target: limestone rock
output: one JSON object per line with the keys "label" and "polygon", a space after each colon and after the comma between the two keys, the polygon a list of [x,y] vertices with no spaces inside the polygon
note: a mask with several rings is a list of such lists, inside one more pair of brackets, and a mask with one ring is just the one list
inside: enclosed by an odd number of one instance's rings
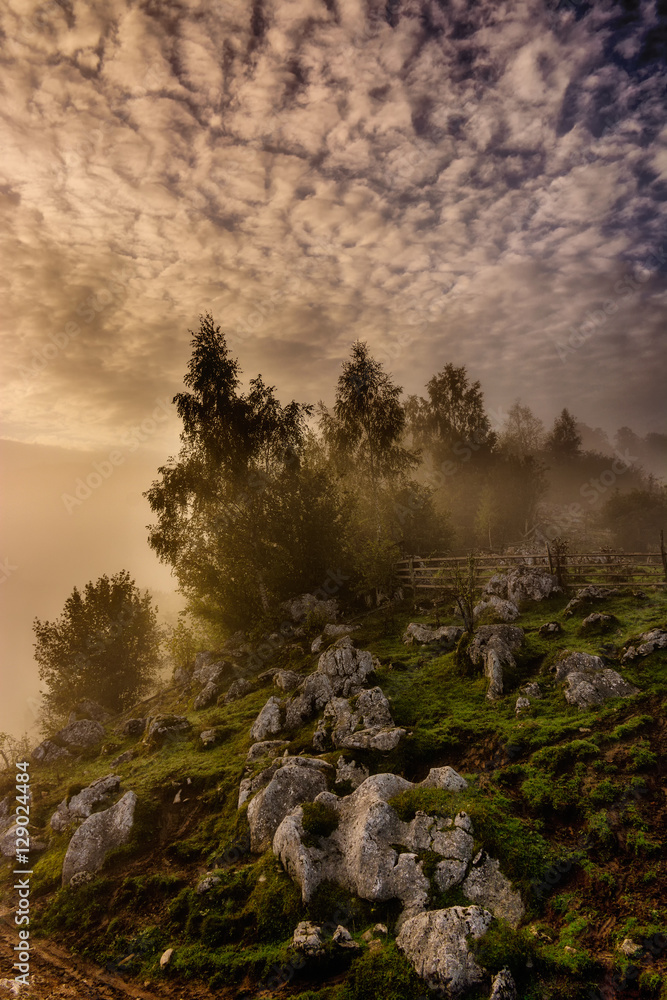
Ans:
{"label": "limestone rock", "polygon": [[485,675],[489,682],[487,698],[494,701],[503,694],[503,669],[516,666],[513,654],[523,643],[524,633],[520,627],[508,625],[489,625],[478,628],[468,649],[468,656],[474,665],[483,664]]}
{"label": "limestone rock", "polygon": [[103,706],[91,699],[84,699],[75,706],[74,711],[79,715],[103,723],[110,720],[112,716]]}
{"label": "limestone rock", "polygon": [[410,645],[414,643],[425,644],[431,644],[436,643],[443,652],[454,649],[463,633],[463,629],[457,626],[444,626],[436,628],[418,623],[409,623],[402,638],[403,644]]}
{"label": "limestone rock", "polygon": [[228,704],[240,699],[253,690],[252,684],[246,678],[236,678],[231,684],[224,696],[223,703]]}
{"label": "limestone rock", "polygon": [[333,688],[327,676],[317,671],[306,678],[286,706],[285,725],[288,730],[298,728],[315,714],[323,709],[333,696]]}
{"label": "limestone rock", "polygon": [[217,741],[219,734],[219,730],[215,728],[211,728],[203,731],[200,734],[200,739],[204,746],[213,746]]}
{"label": "limestone rock", "polygon": [[147,720],[146,732],[144,738],[144,743],[157,743],[174,738],[181,734],[189,732],[192,727],[187,717],[168,714],[161,714]]}
{"label": "limestone rock", "polygon": [[128,791],[117,803],[108,809],[89,816],[75,832],[70,841],[63,864],[62,881],[63,886],[68,885],[75,874],[81,871],[95,872],[100,869],[108,852],[112,849],[122,846],[130,839],[137,797],[133,791]]}
{"label": "limestone rock", "polygon": [[159,961],[160,968],[164,968],[170,964],[174,952],[174,948],[167,948],[163,953],[160,958],[160,963]]}
{"label": "limestone rock", "polygon": [[594,612],[587,616],[581,624],[580,629],[582,632],[594,634],[603,634],[611,631],[619,625],[618,619],[613,615]]}
{"label": "limestone rock", "polygon": [[379,686],[363,691],[352,699],[334,697],[326,706],[321,728],[317,732],[321,735],[325,730],[330,731],[333,746],[350,749],[373,749],[388,751],[396,746],[406,731],[395,726],[391,714],[388,701]]}
{"label": "limestone rock", "polygon": [[564,610],[563,614],[568,617],[586,606],[598,601],[607,599],[615,593],[615,589],[595,586],[586,586],[578,590],[574,598],[569,601]]}
{"label": "limestone rock", "polygon": [[51,740],[46,739],[35,748],[31,753],[32,762],[48,764],[60,759],[72,758],[72,756],[68,751],[60,747]]}
{"label": "limestone rock", "polygon": [[484,593],[498,596],[515,604],[526,600],[541,601],[561,592],[557,577],[539,568],[522,565],[510,569],[507,574],[497,574],[490,579],[485,588]]}
{"label": "limestone rock", "polygon": [[490,995],[489,1000],[517,1000],[517,994],[515,982],[509,969],[505,967],[494,978]]}
{"label": "limestone rock", "polygon": [[251,738],[256,742],[265,741],[268,736],[276,734],[280,732],[282,728],[281,710],[282,702],[276,696],[271,696],[261,710],[251,728],[250,733]]}
{"label": "limestone rock", "polygon": [[529,698],[523,696],[519,696],[515,704],[515,715],[519,715],[528,710],[531,704]]}
{"label": "limestone rock", "polygon": [[273,776],[268,784],[257,793],[248,806],[248,821],[250,829],[251,850],[255,853],[260,853],[270,847],[275,833],[282,820],[301,803],[313,801],[319,793],[326,790],[327,786],[326,778],[321,767],[324,762],[318,761],[311,767],[296,758],[294,763],[280,767]]}
{"label": "limestone rock", "polygon": [[310,614],[320,616],[330,622],[335,622],[338,615],[338,602],[333,598],[320,600],[314,594],[303,594],[285,603],[281,606],[295,623],[304,622]]}
{"label": "limestone rock", "polygon": [[476,605],[473,610],[473,615],[475,619],[480,617],[484,612],[488,611],[492,612],[504,622],[508,622],[515,621],[520,615],[519,609],[512,601],[506,600],[495,595],[490,595],[484,600]]}
{"label": "limestone rock", "polygon": [[288,692],[294,690],[303,680],[303,676],[294,671],[283,669],[277,669],[273,677],[273,682],[278,688],[284,692]]}
{"label": "limestone rock", "polygon": [[639,644],[629,646],[624,653],[622,662],[627,663],[639,657],[646,656],[658,649],[663,649],[667,648],[667,631],[657,628],[642,634],[639,638]]}
{"label": "limestone rock", "polygon": [[421,787],[430,788],[437,788],[449,791],[458,791],[465,790],[468,786],[468,782],[450,766],[445,766],[438,768],[431,768],[428,775],[420,784]]}
{"label": "limestone rock", "polygon": [[477,941],[488,929],[492,920],[492,914],[478,906],[462,907],[456,906],[447,909],[431,911],[414,915],[404,921],[395,942],[413,965],[418,975],[433,987],[444,987],[451,996],[457,996],[483,980],[484,973],[477,963],[468,947],[466,939],[469,935]]}
{"label": "limestone rock", "polygon": [[540,626],[538,630],[538,635],[543,638],[552,638],[562,634],[563,630],[559,622],[547,622]]}
{"label": "limestone rock", "polygon": [[86,819],[91,815],[93,808],[117,793],[120,787],[120,775],[110,775],[98,779],[68,800],[64,798],[50,819],[51,828],[60,833],[76,819]]}
{"label": "limestone rock", "polygon": [[221,878],[219,876],[208,874],[198,883],[195,889],[195,893],[198,895],[203,895],[221,882]]}
{"label": "limestone rock", "polygon": [[491,911],[496,918],[503,919],[513,928],[517,927],[525,912],[520,893],[513,890],[509,881],[499,870],[499,862],[489,857],[484,851],[480,851],[473,861],[472,868],[462,884],[462,890],[467,899]]}
{"label": "limestone rock", "polygon": [[266,757],[276,757],[290,744],[285,740],[270,740],[257,742],[252,745],[248,751],[246,758],[246,763],[252,763]]}
{"label": "limestone rock", "polygon": [[[428,899],[430,886],[418,858],[418,852],[432,850],[443,858],[461,862],[460,879],[473,854],[472,826],[467,814],[459,813],[455,819],[429,816],[419,811],[411,822],[402,822],[388,801],[391,797],[416,786],[398,775],[387,773],[369,776],[352,794],[340,798],[328,792],[321,793],[315,800],[336,809],[339,824],[328,838],[320,840],[318,847],[308,847],[304,842],[303,811],[300,807],[283,819],[274,836],[273,849],[292,878],[301,886],[303,902],[308,902],[318,885],[325,880],[331,880],[370,901],[399,898],[407,910],[422,910]],[[396,851],[397,845],[406,848],[402,854]]]}
{"label": "limestone rock", "polygon": [[556,680],[565,680],[566,685],[564,694],[567,702],[581,708],[598,707],[611,697],[626,697],[639,693],[639,689],[630,684],[617,672],[605,667],[600,657],[581,652],[569,653],[554,665]]}
{"label": "limestone rock", "polygon": [[293,944],[294,948],[309,956],[317,956],[323,954],[325,950],[322,935],[322,928],[310,921],[302,921],[296,927],[293,934]]}
{"label": "limestone rock", "polygon": [[98,722],[94,720],[80,720],[68,724],[55,735],[54,740],[68,748],[82,749],[96,746],[104,739],[105,733],[104,727]]}
{"label": "limestone rock", "polygon": [[368,679],[373,674],[378,662],[368,650],[357,650],[349,636],[344,636],[320,656],[317,668],[318,673],[328,678],[334,695],[346,697],[356,694],[364,688]]}
{"label": "limestone rock", "polygon": [[523,687],[522,690],[526,697],[539,700],[542,696],[538,683],[532,682]]}
{"label": "limestone rock", "polygon": [[341,784],[344,782],[349,782],[354,790],[370,775],[368,769],[362,765],[357,765],[354,760],[348,761],[342,755],[338,760],[336,766],[336,784]]}
{"label": "limestone rock", "polygon": [[193,706],[195,711],[200,711],[210,706],[216,702],[221,692],[220,684],[214,681],[209,681],[202,689],[195,698]]}
{"label": "limestone rock", "polygon": [[339,924],[333,934],[333,942],[340,947],[347,949],[359,949],[359,944],[354,941],[348,929]]}

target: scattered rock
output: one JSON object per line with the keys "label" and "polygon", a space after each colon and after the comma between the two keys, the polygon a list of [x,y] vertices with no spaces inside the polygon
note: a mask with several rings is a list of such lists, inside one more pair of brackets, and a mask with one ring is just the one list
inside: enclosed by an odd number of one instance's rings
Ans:
{"label": "scattered rock", "polygon": [[221,687],[219,683],[215,681],[209,681],[202,689],[196,697],[194,701],[193,707],[195,711],[200,711],[209,707],[215,703],[220,695],[221,691]]}
{"label": "scattered rock", "polygon": [[32,762],[48,764],[60,759],[72,758],[72,755],[68,751],[60,747],[51,740],[46,739],[35,748],[31,753]]}
{"label": "scattered rock", "polygon": [[75,832],[70,841],[63,864],[62,879],[63,886],[68,885],[75,874],[82,871],[95,872],[100,869],[108,852],[112,849],[123,845],[130,839],[137,797],[133,791],[128,791],[117,803],[108,809],[89,816]]}
{"label": "scattered rock", "polygon": [[353,699],[339,698],[332,698],[325,708],[324,717],[318,731],[317,746],[322,748],[324,732],[329,733],[334,746],[349,749],[375,749],[385,751],[395,748],[406,730],[395,727],[391,714],[388,701],[379,686],[363,691]]}
{"label": "scattered rock", "polygon": [[443,987],[452,995],[458,995],[483,980],[484,972],[477,963],[468,947],[467,940],[469,936],[476,940],[482,937],[489,927],[492,920],[492,914],[478,906],[456,907],[416,914],[403,922],[395,943],[413,965],[418,975],[434,988]]}
{"label": "scattered rock", "polygon": [[136,757],[136,751],[130,749],[124,752],[117,757],[112,760],[111,765],[113,767],[117,767],[130,761]]}
{"label": "scattered rock", "polygon": [[246,678],[237,678],[232,683],[224,696],[223,701],[224,704],[229,704],[245,696],[253,690],[252,684]]}
{"label": "scattered rock", "polygon": [[349,931],[343,925],[338,925],[333,934],[333,942],[340,947],[347,949],[359,949],[359,944],[354,941]]}
{"label": "scattered rock", "polygon": [[444,652],[454,649],[463,634],[463,629],[457,626],[444,626],[436,628],[418,623],[409,623],[402,638],[403,644],[410,645],[415,643],[424,644],[436,643]]}
{"label": "scattered rock", "polygon": [[89,883],[95,880],[96,876],[93,872],[84,870],[78,872],[70,879],[69,886],[73,888]]}
{"label": "scattered rock", "polygon": [[321,600],[312,594],[303,594],[283,604],[282,607],[293,621],[297,623],[303,622],[311,615],[315,615],[330,622],[335,622],[338,615],[338,602],[333,598]]}
{"label": "scattered rock", "polygon": [[467,899],[491,911],[496,918],[505,920],[513,929],[517,927],[525,912],[520,893],[513,890],[510,881],[499,871],[499,862],[489,857],[485,851],[480,851],[473,861],[472,868],[462,884],[462,890]]}
{"label": "scattered rock", "polygon": [[254,743],[250,748],[246,757],[246,763],[252,763],[266,757],[275,757],[288,747],[289,743],[285,740],[275,740],[271,741],[263,741]]}
{"label": "scattered rock", "polygon": [[489,1000],[517,1000],[517,995],[515,982],[509,969],[505,967],[494,978],[490,995]]}
{"label": "scattered rock", "polygon": [[54,740],[68,748],[82,749],[96,746],[104,739],[105,733],[104,727],[98,722],[94,720],[80,720],[69,724],[55,734]]}
{"label": "scattered rock", "polygon": [[267,736],[275,734],[281,731],[283,725],[281,715],[282,701],[275,696],[271,696],[261,710],[251,728],[250,733],[251,738],[257,742],[264,741]]}
{"label": "scattered rock", "polygon": [[118,731],[121,735],[129,737],[139,737],[143,735],[147,722],[146,718],[134,718],[128,720],[120,727]]}
{"label": "scattered rock", "polygon": [[526,697],[535,699],[539,700],[542,696],[538,683],[532,682],[524,686],[522,690]]}
{"label": "scattered rock", "polygon": [[632,645],[628,647],[623,656],[622,662],[627,663],[639,657],[646,656],[658,649],[663,649],[667,648],[667,631],[657,628],[640,635],[638,645]]}
{"label": "scattered rock", "polygon": [[206,746],[211,746],[216,743],[218,738],[219,732],[216,728],[211,728],[200,733],[200,739],[202,743]]}
{"label": "scattered rock", "polygon": [[622,943],[618,946],[618,950],[630,957],[641,952],[643,949],[641,944],[637,944],[629,938],[625,938]]}
{"label": "scattered rock", "polygon": [[194,683],[204,688],[210,684],[221,685],[232,678],[238,669],[231,662],[224,660],[212,660],[208,659],[197,664],[197,659],[205,654],[198,654],[192,676],[192,679]]}
{"label": "scattered rock", "polygon": [[317,668],[317,672],[329,680],[334,695],[346,697],[356,694],[362,689],[379,664],[375,657],[367,650],[357,650],[349,636],[344,636],[320,656]]}
{"label": "scattered rock", "polygon": [[521,696],[517,698],[515,706],[515,715],[519,715],[528,710],[531,704],[529,698]]}
{"label": "scattered rock", "polygon": [[174,948],[169,948],[164,951],[160,958],[159,964],[161,969],[167,967],[170,963],[174,952]]}
{"label": "scattered rock", "polygon": [[559,622],[547,622],[538,628],[538,635],[543,638],[552,638],[562,634],[563,630]]}
{"label": "scattered rock", "polygon": [[505,574],[497,574],[491,577],[484,589],[484,593],[494,595],[512,602],[516,604],[523,600],[541,601],[561,592],[557,577],[538,568],[526,566],[517,566]]}
{"label": "scattered rock", "polygon": [[468,782],[450,766],[446,766],[438,768],[432,768],[429,772],[428,776],[420,783],[420,787],[429,788],[437,788],[449,791],[458,791],[465,790],[468,786]]}
{"label": "scattered rock", "polygon": [[615,589],[606,588],[594,586],[586,586],[578,590],[575,597],[570,600],[564,610],[563,614],[569,617],[582,608],[595,602],[607,599],[616,593]]}
{"label": "scattered rock", "polygon": [[503,669],[515,667],[516,663],[512,654],[523,644],[524,634],[520,627],[508,625],[489,625],[478,628],[468,649],[468,656],[474,665],[484,664],[484,673],[488,680],[487,698],[494,701],[503,694]]}
{"label": "scattered rock", "polygon": [[491,595],[474,607],[473,614],[475,619],[479,618],[484,612],[492,612],[504,622],[508,622],[515,621],[520,615],[519,609],[513,602],[501,598],[495,595]]}
{"label": "scattered rock", "polygon": [[628,683],[616,671],[606,668],[600,657],[581,652],[567,654],[551,668],[555,671],[556,680],[565,680],[566,685],[564,693],[566,700],[580,708],[597,707],[612,697],[627,697],[639,693],[639,689]]}
{"label": "scattered rock", "polygon": [[221,882],[221,877],[210,874],[204,877],[197,885],[194,892],[198,895],[203,895]]}
{"label": "scattered rock", "polygon": [[604,634],[618,627],[620,623],[614,615],[599,613],[592,613],[585,618],[581,624],[580,629],[582,632],[592,634]]}
{"label": "scattered rock", "polygon": [[146,732],[144,738],[144,743],[157,743],[162,741],[190,731],[192,727],[188,719],[184,716],[180,716],[169,714],[164,714],[147,719],[147,723]]}
{"label": "scattered rock", "polygon": [[296,927],[293,934],[293,947],[311,957],[323,955],[325,950],[321,927],[309,921],[302,921]]}

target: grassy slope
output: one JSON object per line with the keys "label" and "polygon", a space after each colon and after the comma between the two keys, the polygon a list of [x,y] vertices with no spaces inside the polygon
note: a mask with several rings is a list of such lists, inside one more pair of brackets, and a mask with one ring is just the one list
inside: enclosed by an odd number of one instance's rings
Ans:
{"label": "grassy slope", "polygon": [[[630,595],[607,600],[603,609],[619,618],[618,631],[597,640],[580,634],[581,615],[563,618],[564,599],[525,607],[519,622],[528,635],[514,676],[506,678],[506,696],[494,704],[485,699],[485,679],[459,676],[454,654],[436,655],[421,647],[404,647],[400,637],[408,620],[430,621],[406,603],[387,620],[384,612],[366,617],[354,640],[380,657],[379,683],[391,701],[394,719],[410,731],[394,753],[355,753],[373,772],[391,770],[420,781],[432,766],[452,765],[470,781],[469,789],[457,795],[424,789],[401,797],[395,806],[408,818],[417,807],[450,815],[463,808],[473,817],[477,842],[500,860],[502,869],[522,891],[528,910],[523,928],[515,933],[500,924],[485,937],[479,959],[492,970],[509,963],[519,981],[522,998],[585,997],[589,986],[615,983],[625,996],[667,997],[667,949],[662,934],[666,933],[667,866],[659,848],[667,814],[664,795],[667,652],[657,652],[621,671],[642,693],[589,712],[568,705],[548,669],[562,649],[607,652],[614,667],[614,650],[647,628],[666,623],[667,598],[654,592],[643,602]],[[135,759],[112,770],[109,761],[137,742],[111,735],[101,754],[35,770],[34,835],[50,844],[33,868],[33,909],[39,932],[53,936],[102,963],[118,963],[130,975],[204,980],[214,988],[243,980],[252,994],[258,982],[274,986],[289,978],[288,990],[311,1000],[361,1000],[366,997],[417,998],[428,993],[390,941],[397,909],[394,904],[372,905],[325,885],[309,907],[269,851],[259,859],[248,854],[246,817],[235,808],[252,721],[272,690],[268,685],[233,704],[196,713],[174,688],[163,693],[149,709],[187,714],[194,726],[192,734],[156,750],[141,746]],[[67,837],[49,835],[48,820],[58,802],[79,787],[113,770],[139,797],[133,841],[110,856],[98,880],[74,890],[58,888]],[[289,940],[299,919],[342,920],[364,946],[358,957],[331,953],[296,970],[290,965]],[[518,720],[513,712],[518,687],[537,679],[545,696]],[[390,939],[380,951],[368,951],[360,935],[379,920],[389,925]],[[627,936],[648,945],[634,966],[616,947]],[[204,750],[197,733],[219,725],[226,735],[220,746]],[[193,890],[200,875],[213,869],[222,877],[214,890],[199,896]],[[540,639],[536,629],[547,620],[560,620],[565,632],[555,639]],[[309,750],[313,724],[294,736],[291,751]],[[159,956],[168,945],[177,949],[167,972],[159,971]],[[2,874],[5,902],[12,904],[9,863]],[[317,659],[306,655],[290,667],[310,672]],[[434,907],[462,902],[455,893],[432,900]]]}

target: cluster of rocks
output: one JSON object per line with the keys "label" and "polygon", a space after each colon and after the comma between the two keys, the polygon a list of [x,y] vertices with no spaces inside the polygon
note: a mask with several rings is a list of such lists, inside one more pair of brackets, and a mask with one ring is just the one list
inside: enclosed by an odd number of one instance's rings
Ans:
{"label": "cluster of rocks", "polygon": [[606,600],[618,592],[613,588],[608,588],[591,585],[579,589],[574,597],[567,604],[563,612],[565,617],[569,617],[582,608],[599,601]]}
{"label": "cluster of rocks", "polygon": [[[367,749],[390,750],[396,746],[406,731],[394,725],[387,699],[379,687],[366,688],[379,663],[369,651],[356,649],[349,635],[344,635],[320,655],[316,670],[305,678],[297,674],[283,680],[284,688],[293,690],[289,697],[282,699],[274,695],[268,699],[252,725],[250,734],[255,743],[262,743],[286,730],[295,730],[319,713],[325,713],[316,731],[313,743],[316,750],[323,751],[331,746],[352,749]],[[275,683],[280,674],[292,674],[288,671],[277,671],[273,678]]]}
{"label": "cluster of rocks", "polygon": [[639,693],[639,689],[629,683],[615,670],[607,668],[600,657],[582,652],[565,653],[552,668],[557,681],[565,681],[564,698],[571,704],[583,709],[599,706],[611,697],[628,697]]}
{"label": "cluster of rocks", "polygon": [[622,662],[627,663],[632,661],[638,658],[646,656],[658,649],[663,649],[667,648],[667,631],[657,628],[648,632],[641,634],[636,644],[632,644],[628,646],[623,655]]}
{"label": "cluster of rocks", "polygon": [[329,623],[325,626],[323,632],[311,643],[311,653],[319,653],[327,642],[349,635],[361,627],[358,625]]}
{"label": "cluster of rocks", "polygon": [[50,763],[60,759],[66,759],[71,757],[77,752],[97,746],[102,742],[105,736],[105,729],[101,723],[93,719],[84,719],[76,721],[72,721],[52,737],[41,742],[31,753],[32,761],[38,763]]}
{"label": "cluster of rocks", "polygon": [[505,574],[497,574],[491,577],[484,589],[484,593],[510,602],[515,606],[522,601],[542,601],[562,592],[557,577],[539,568],[522,565],[511,569]]}
{"label": "cluster of rocks", "polygon": [[121,780],[120,776],[112,774],[98,779],[86,788],[69,798],[65,797],[50,818],[50,827],[57,832],[63,832],[77,820],[85,820],[91,815],[95,807],[109,799],[118,792]]}

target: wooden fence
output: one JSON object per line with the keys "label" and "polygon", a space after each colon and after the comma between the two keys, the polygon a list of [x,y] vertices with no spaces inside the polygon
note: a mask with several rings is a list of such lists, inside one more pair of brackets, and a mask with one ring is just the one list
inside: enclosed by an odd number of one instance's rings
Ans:
{"label": "wooden fence", "polygon": [[[593,584],[603,586],[632,585],[642,587],[667,587],[667,576],[662,552],[647,553],[617,552],[568,553],[562,566],[567,584],[572,588]],[[453,586],[457,571],[463,576],[468,576],[468,556],[447,556],[427,558],[413,556],[398,561],[397,568],[400,583],[414,591],[423,589],[442,590]],[[495,573],[504,573],[516,566],[532,566],[552,573],[549,552],[543,554],[525,555],[475,555],[475,581],[478,586],[484,586]]]}

